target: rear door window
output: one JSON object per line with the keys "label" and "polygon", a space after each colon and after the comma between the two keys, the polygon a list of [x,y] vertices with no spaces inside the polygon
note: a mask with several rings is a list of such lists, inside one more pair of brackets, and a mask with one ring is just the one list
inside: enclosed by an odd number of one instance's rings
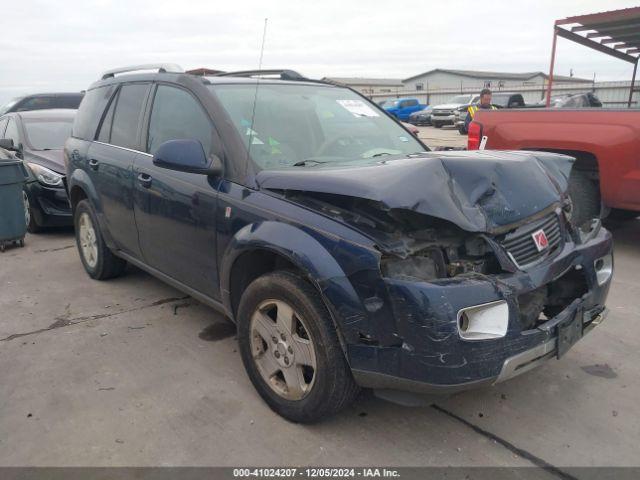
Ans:
{"label": "rear door window", "polygon": [[61,95],[55,98],[55,108],[70,109],[77,109],[82,99],[81,93],[76,95]]}
{"label": "rear door window", "polygon": [[121,87],[118,97],[114,113],[113,121],[109,143],[131,149],[139,150],[138,133],[138,128],[144,105],[149,87],[149,84],[126,84]]}
{"label": "rear door window", "polygon": [[168,140],[183,139],[194,139],[200,141],[206,154],[210,152],[212,141],[212,125],[207,115],[198,100],[185,90],[165,85],[159,85],[155,95],[149,123],[149,130],[147,140],[147,152],[154,154],[160,145]]}

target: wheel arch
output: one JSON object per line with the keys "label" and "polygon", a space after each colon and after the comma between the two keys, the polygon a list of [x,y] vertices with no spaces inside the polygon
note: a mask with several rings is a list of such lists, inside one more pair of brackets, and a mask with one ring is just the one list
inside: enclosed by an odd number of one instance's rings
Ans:
{"label": "wheel arch", "polygon": [[523,150],[534,151],[540,151],[552,153],[556,153],[570,156],[575,158],[574,168],[584,171],[589,172],[594,175],[594,179],[599,179],[600,168],[599,161],[596,155],[589,151],[555,148],[541,148],[529,147]]}
{"label": "wheel arch", "polygon": [[75,169],[68,180],[69,198],[73,212],[80,200],[88,199],[97,212],[101,212],[99,197],[95,188],[88,174],[84,171],[80,169]]}
{"label": "wheel arch", "polygon": [[313,236],[299,228],[282,222],[268,221],[255,224],[248,224],[237,232],[225,250],[221,264],[220,274],[222,301],[231,314],[234,322],[242,293],[251,282],[263,274],[279,269],[295,270],[315,287],[328,310],[338,333],[343,349],[345,349],[342,328],[345,313],[357,311],[360,315],[364,313],[361,301],[342,268],[328,250]]}

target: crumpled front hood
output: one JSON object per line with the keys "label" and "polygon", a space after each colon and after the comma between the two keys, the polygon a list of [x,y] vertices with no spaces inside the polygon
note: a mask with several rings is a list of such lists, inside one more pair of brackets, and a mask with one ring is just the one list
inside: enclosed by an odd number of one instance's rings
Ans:
{"label": "crumpled front hood", "polygon": [[361,198],[378,202],[386,209],[405,209],[450,221],[466,231],[494,233],[534,215],[559,202],[567,188],[573,158],[563,155],[540,152],[473,151],[426,152],[418,157],[395,159],[373,159],[367,163],[327,164],[278,170],[264,170],[258,173],[256,179],[261,189],[316,192]]}

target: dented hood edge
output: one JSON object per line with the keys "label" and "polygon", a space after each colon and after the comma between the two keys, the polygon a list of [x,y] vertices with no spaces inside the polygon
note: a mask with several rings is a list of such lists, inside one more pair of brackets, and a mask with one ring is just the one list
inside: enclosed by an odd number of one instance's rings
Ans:
{"label": "dented hood edge", "polygon": [[264,170],[258,173],[256,180],[260,188],[269,190],[302,191],[340,195],[366,199],[380,203],[384,209],[405,209],[446,220],[469,232],[501,233],[560,204],[567,189],[569,176],[574,158],[563,155],[543,152],[517,151],[449,151],[445,152],[426,152],[420,155],[395,159],[373,159],[356,163],[335,163],[275,170]]}

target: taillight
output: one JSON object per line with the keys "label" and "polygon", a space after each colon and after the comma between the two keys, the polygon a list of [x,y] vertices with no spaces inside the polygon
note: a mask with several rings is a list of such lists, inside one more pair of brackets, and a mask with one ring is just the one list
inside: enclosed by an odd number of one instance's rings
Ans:
{"label": "taillight", "polygon": [[478,150],[480,146],[482,135],[482,124],[472,121],[469,125],[468,130],[468,145],[467,150]]}

